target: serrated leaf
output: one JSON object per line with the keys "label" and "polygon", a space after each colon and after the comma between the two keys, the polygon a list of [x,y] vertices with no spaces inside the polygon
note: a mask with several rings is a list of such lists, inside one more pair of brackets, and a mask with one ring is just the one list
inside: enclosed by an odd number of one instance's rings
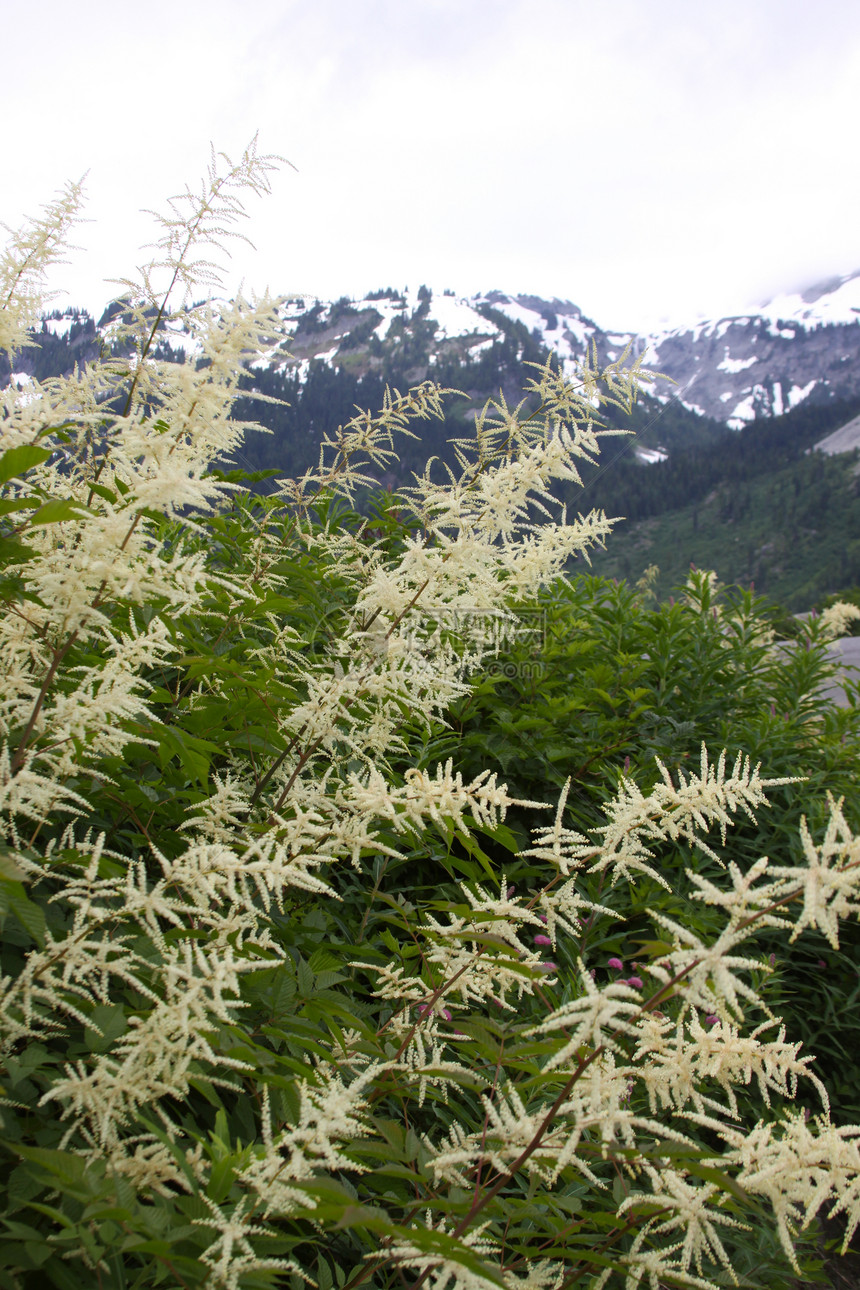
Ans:
{"label": "serrated leaf", "polygon": [[317,1278],[318,1290],[332,1290],[333,1280],[331,1270],[328,1263],[319,1255],[317,1262]]}
{"label": "serrated leaf", "polygon": [[[57,1179],[70,1189],[78,1188],[84,1180],[88,1167],[85,1160],[68,1151],[32,1146],[16,1143],[13,1148],[14,1152],[41,1168],[53,1179]],[[34,1203],[29,1208],[39,1208]]]}
{"label": "serrated leaf", "polygon": [[300,959],[297,968],[297,974],[298,986],[301,993],[306,996],[312,994],[314,990],[314,974],[304,959]]}
{"label": "serrated leaf", "polygon": [[342,966],[342,960],[337,958],[331,951],[324,947],[319,947],[314,952],[308,961],[310,967],[313,972],[318,973],[328,969],[333,970],[339,970]]}
{"label": "serrated leaf", "polygon": [[31,877],[22,870],[15,861],[20,854],[13,849],[6,846],[0,845],[0,880],[7,880],[22,883],[31,881]]}
{"label": "serrated leaf", "polygon": [[128,1024],[124,1007],[120,1003],[111,1005],[97,1005],[89,1015],[89,1024],[85,1030],[85,1040],[91,1051],[98,1053],[105,1052],[126,1031]]}
{"label": "serrated leaf", "polygon": [[44,913],[40,906],[28,898],[20,882],[5,880],[5,894],[8,909],[41,949],[45,946],[46,925]]}

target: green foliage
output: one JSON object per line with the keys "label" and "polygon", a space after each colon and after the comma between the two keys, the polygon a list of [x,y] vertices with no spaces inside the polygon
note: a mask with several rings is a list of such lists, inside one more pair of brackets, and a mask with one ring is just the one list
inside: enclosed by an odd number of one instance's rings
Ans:
{"label": "green foliage", "polygon": [[[776,776],[799,780],[775,791],[766,819],[738,823],[732,833],[731,856],[747,868],[761,855],[797,855],[801,816],[825,821],[827,793],[844,798],[855,829],[860,823],[856,776],[860,758],[860,708],[836,709],[819,694],[835,667],[815,623],[794,622],[795,642],[776,651],[767,644],[772,608],[766,599],[736,588],[714,592],[706,576],[694,573],[676,592],[674,604],[656,604],[642,589],[584,575],[546,590],[532,619],[523,618],[519,638],[500,652],[484,682],[451,709],[455,763],[468,778],[485,765],[498,765],[513,795],[531,800],[571,779],[568,808],[574,827],[583,832],[595,828],[622,775],[646,789],[657,780],[656,757],[674,773],[687,771],[698,747],[739,746]],[[860,936],[854,923],[845,926],[838,955],[821,935],[810,935],[793,947],[763,931],[762,948],[779,960],[778,972],[768,982],[767,1002],[816,1058],[835,1107],[845,1121],[860,1122],[860,1085],[850,1055],[860,1049],[860,1016],[853,1006],[860,979]],[[536,813],[515,807],[506,821],[524,842],[538,821]],[[642,933],[628,924],[622,937],[610,937],[607,949],[624,954]],[[684,904],[649,890],[648,900],[679,917]],[[519,870],[508,865],[511,882],[519,879]],[[677,861],[674,882],[683,885]]]}
{"label": "green foliage", "polygon": [[[803,611],[860,578],[860,542],[857,538],[858,481],[850,455],[829,457],[816,452],[768,473],[717,483],[705,497],[675,509],[657,511],[648,518],[619,523],[612,545],[594,559],[594,569],[605,576],[636,580],[647,565],[656,564],[661,569],[657,591],[664,600],[684,577],[691,564],[715,570],[722,581],[754,587],[794,612]],[[628,515],[621,502],[613,508],[613,514]],[[641,467],[642,475],[660,467]],[[724,452],[724,460],[731,460],[733,453]]]}
{"label": "green foliage", "polygon": [[[855,1041],[840,1012],[856,995],[856,925],[834,926],[855,910],[857,706],[836,713],[818,695],[829,666],[819,621],[783,653],[769,649],[764,605],[745,593],[722,598],[709,575],[692,576],[675,605],[651,608],[649,589],[560,575],[566,559],[606,533],[603,516],[540,526],[530,503],[597,453],[593,402],[631,404],[637,381],[584,366],[577,388],[543,365],[514,413],[500,400],[458,445],[459,480],[378,494],[368,473],[394,457],[394,436],[441,412],[441,389],[424,383],[333,433],[319,467],[263,498],[249,489],[261,476],[222,468],[242,429],[230,418],[241,357],[271,326],[270,301],[201,328],[208,364],[155,363],[153,314],[168,316],[145,281],[113,319],[129,363],[110,372],[112,404],[82,408],[78,386],[44,389],[44,402],[9,401],[0,466],[0,591],[3,643],[0,1013],[0,1288],[317,1287],[592,1287],[639,1282],[786,1286],[820,1277],[818,1209],[859,1217],[857,1131],[834,1126],[802,1055],[769,1037],[770,1010],[785,1013],[789,1044],[814,1033],[838,1111],[858,1103],[844,1055]],[[189,247],[237,214],[231,185],[264,189],[268,162],[251,150],[211,184],[185,221],[165,220],[162,250],[187,289]],[[514,327],[505,338],[523,362],[532,349]],[[740,755],[708,761],[706,743]],[[796,907],[804,941],[789,939]]]}

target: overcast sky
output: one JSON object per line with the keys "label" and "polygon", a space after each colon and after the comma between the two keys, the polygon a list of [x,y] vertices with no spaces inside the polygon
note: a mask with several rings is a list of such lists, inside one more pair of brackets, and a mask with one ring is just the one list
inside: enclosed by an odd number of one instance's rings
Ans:
{"label": "overcast sky", "polygon": [[131,276],[156,228],[140,208],[166,209],[166,198],[200,182],[207,169],[210,142],[236,160],[257,130],[260,153],[280,153],[292,163],[273,176],[271,197],[250,199],[243,227],[258,250],[235,241],[225,286],[334,297],[422,283],[466,294],[497,289],[570,299],[602,325],[635,329],[742,308],[785,290],[860,268],[860,2],[852,0],[415,0],[31,0],[15,9],[13,50],[7,51],[0,90],[6,133],[0,219],[14,227],[87,170],[85,215],[72,240],[83,247],[51,279],[67,299],[98,311],[110,294],[110,276]]}

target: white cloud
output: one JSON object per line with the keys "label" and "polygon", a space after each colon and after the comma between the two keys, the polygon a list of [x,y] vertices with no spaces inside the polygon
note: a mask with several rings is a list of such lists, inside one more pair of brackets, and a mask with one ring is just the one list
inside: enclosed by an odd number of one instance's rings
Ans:
{"label": "white cloud", "polygon": [[283,153],[298,169],[276,177],[272,199],[250,202],[245,229],[259,246],[256,255],[236,242],[229,284],[334,295],[421,282],[468,292],[498,288],[572,299],[605,326],[648,326],[661,318],[720,312],[820,277],[860,267],[857,227],[860,163],[847,147],[860,81],[860,8],[851,0],[728,0],[704,7],[685,0],[618,0],[610,7],[572,0],[437,0],[316,0],[312,7],[295,0],[150,0],[146,7],[104,0],[34,0],[16,16],[17,40],[29,56],[5,60],[4,119],[25,119],[6,173],[0,218],[13,225],[89,168],[87,216],[75,240],[87,248],[55,277],[72,298],[97,309],[109,292],[101,279],[128,272],[154,228],[139,207],[164,209],[166,197],[198,183],[208,161],[209,141],[235,157],[259,128],[261,151]]}

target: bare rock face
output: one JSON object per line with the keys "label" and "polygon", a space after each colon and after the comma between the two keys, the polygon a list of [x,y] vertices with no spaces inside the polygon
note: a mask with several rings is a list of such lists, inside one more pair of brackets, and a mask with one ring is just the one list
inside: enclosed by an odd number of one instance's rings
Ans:
{"label": "bare rock face", "polygon": [[[682,403],[737,428],[756,418],[783,414],[811,395],[850,398],[860,393],[860,321],[807,328],[782,321],[775,325],[769,319],[758,316],[724,319],[703,328],[691,329],[652,339],[653,367],[675,380]],[[657,382],[658,396],[665,397],[674,390],[664,382]]]}
{"label": "bare rock face", "polygon": [[647,336],[649,363],[678,383],[675,387],[658,381],[655,392],[663,399],[674,393],[688,406],[737,428],[759,417],[781,415],[812,395],[818,401],[830,398],[849,399],[860,393],[860,272],[823,283],[806,291],[782,296],[754,311]]}

